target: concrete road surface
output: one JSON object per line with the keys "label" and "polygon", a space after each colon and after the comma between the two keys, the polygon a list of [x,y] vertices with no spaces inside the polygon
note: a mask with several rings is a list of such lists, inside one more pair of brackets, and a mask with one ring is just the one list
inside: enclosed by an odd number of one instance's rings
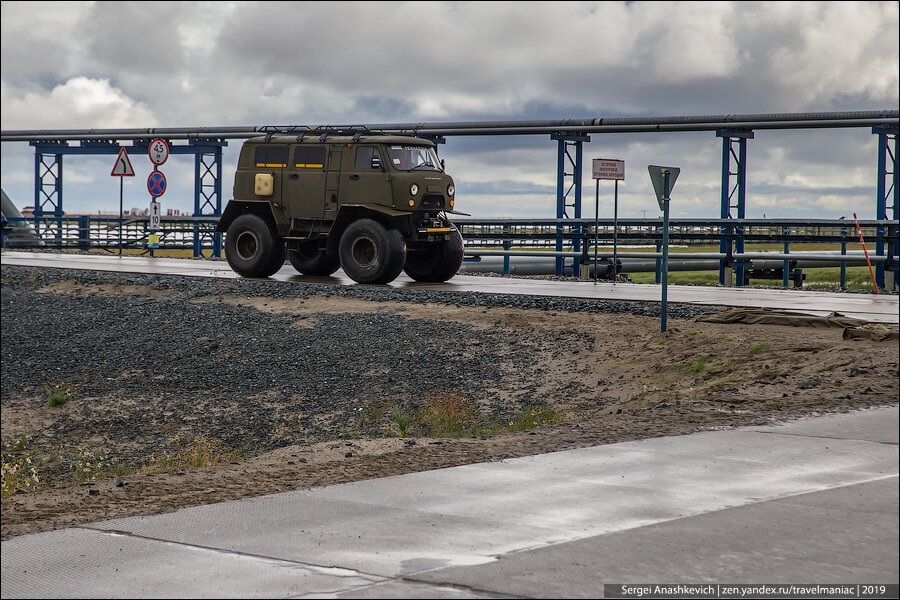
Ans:
{"label": "concrete road surface", "polygon": [[898,410],[896,406],[796,421],[786,425],[751,427],[629,442],[286,493],[192,508],[158,516],[126,518],[2,541],[2,597],[187,597],[403,598],[603,597],[605,584],[868,584],[898,583]]}

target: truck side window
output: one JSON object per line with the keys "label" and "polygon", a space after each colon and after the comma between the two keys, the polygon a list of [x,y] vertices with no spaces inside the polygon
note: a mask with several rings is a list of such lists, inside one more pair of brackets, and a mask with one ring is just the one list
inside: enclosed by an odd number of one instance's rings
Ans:
{"label": "truck side window", "polygon": [[297,168],[315,168],[320,169],[324,168],[325,156],[325,147],[319,146],[301,146],[296,148],[294,155],[294,166]]}
{"label": "truck side window", "polygon": [[288,153],[288,147],[285,145],[259,145],[255,151],[255,163],[256,167],[271,168],[282,168],[287,165]]}
{"label": "truck side window", "polygon": [[362,146],[357,148],[355,166],[358,169],[372,169],[372,158],[377,156],[380,160],[380,154],[377,147],[369,146]]}

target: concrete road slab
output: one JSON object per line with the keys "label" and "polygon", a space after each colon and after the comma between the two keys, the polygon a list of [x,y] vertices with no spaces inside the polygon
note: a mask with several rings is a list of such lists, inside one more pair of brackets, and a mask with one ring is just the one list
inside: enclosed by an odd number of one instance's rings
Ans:
{"label": "concrete road slab", "polygon": [[[603,584],[744,583],[897,583],[898,573],[897,477],[882,481],[860,484],[714,512],[683,519],[504,556],[496,562],[480,566],[440,569],[409,578],[441,585],[457,585],[488,592],[493,591],[528,597],[582,598],[603,597]],[[857,495],[893,503],[894,515],[856,510],[810,507],[820,502],[831,504],[834,496],[853,497]],[[540,573],[541,586],[533,584],[536,573]]]}
{"label": "concrete road slab", "polygon": [[[900,296],[838,293],[833,292],[708,286],[687,286],[669,285],[667,289],[668,302],[673,303],[781,309],[822,316],[837,312],[847,316],[874,322],[900,323]],[[437,284],[421,283],[402,275],[383,288],[411,289],[576,298],[619,301],[661,302],[661,288],[658,284],[596,283],[585,281],[559,281],[458,275],[446,283]],[[0,263],[5,265],[38,266],[60,268],[224,278],[238,278],[225,261],[156,258],[129,256],[88,255],[18,252],[6,250],[0,254]],[[272,277],[277,280],[334,285],[361,285],[352,281],[340,270],[331,277],[303,277],[288,266]]]}
{"label": "concrete road slab", "polygon": [[[536,528],[524,522],[514,526],[476,517],[457,517],[417,506],[410,494],[406,508],[395,508],[318,496],[319,490],[309,490],[199,507],[165,515],[107,521],[89,527],[150,538],[171,540],[184,544],[218,548],[228,551],[333,567],[340,567],[375,574],[382,573],[395,577],[446,566],[480,564],[493,560],[494,553],[504,553],[521,547],[521,540],[557,539],[553,529]],[[404,480],[396,482],[398,495],[407,495],[411,491]]]}
{"label": "concrete road slab", "polygon": [[[94,526],[141,536],[325,566],[339,566],[387,577],[397,577],[445,566],[482,564],[506,553],[633,528],[749,503],[897,475],[896,458],[879,443],[782,435],[772,446],[772,434],[747,431],[716,431],[687,436],[654,439],[400,476],[197,508],[168,515],[110,521]],[[424,535],[407,536],[406,531],[418,531]]]}
{"label": "concrete road slab", "polygon": [[809,417],[775,425],[751,427],[747,429],[754,431],[805,436],[816,436],[828,438],[851,439],[897,444],[900,440],[900,411],[884,411],[879,413],[884,420],[878,427],[873,426],[872,413],[868,411],[856,411],[845,414]]}
{"label": "concrete road slab", "polygon": [[327,594],[367,587],[385,579],[340,568],[330,568],[222,551],[218,549],[183,545],[171,541],[142,538],[83,528],[72,528],[38,535],[41,544],[34,545],[35,536],[23,536],[2,543],[2,597],[7,598],[207,598],[240,597],[252,598],[287,597],[313,593]]}
{"label": "concrete road slab", "polygon": [[498,593],[458,586],[441,585],[403,580],[394,580],[383,583],[378,583],[328,596],[304,596],[303,598],[325,597],[340,599],[370,599],[410,598],[425,599],[435,598],[454,599],[485,598],[508,598],[519,597],[502,593]]}
{"label": "concrete road slab", "polygon": [[[216,595],[395,597],[596,596],[603,583],[701,581],[738,582],[792,581],[858,583],[897,579],[898,406],[794,423],[786,434],[777,428],[726,430],[616,444],[281,494],[182,510],[169,514],[109,521],[60,532],[23,536],[2,543],[3,596],[94,596],[108,588],[120,596],[133,589],[145,596]],[[243,572],[244,581],[231,587],[220,585]]]}

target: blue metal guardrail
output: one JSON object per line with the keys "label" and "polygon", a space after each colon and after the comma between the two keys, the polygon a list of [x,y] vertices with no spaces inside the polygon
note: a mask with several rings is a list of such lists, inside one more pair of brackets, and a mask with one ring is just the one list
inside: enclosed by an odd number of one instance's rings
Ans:
{"label": "blue metal guardrail", "polygon": [[[465,239],[467,256],[504,255],[503,273],[510,274],[509,256],[518,255],[565,257],[585,263],[593,263],[593,245],[596,238],[603,265],[609,263],[609,248],[615,236],[620,246],[651,246],[660,251],[663,237],[662,222],[657,219],[601,219],[493,219],[461,218],[454,221]],[[153,253],[148,243],[151,234],[158,236],[160,249],[190,250],[194,256],[221,256],[222,235],[214,232],[219,217],[162,217],[159,230],[150,232],[148,216],[129,216],[121,220],[115,216],[72,215],[60,217],[24,217],[7,219],[0,242],[4,246],[33,247],[37,244],[14,240],[15,229],[26,226],[36,233],[44,248],[79,250],[97,249],[112,252],[129,249]],[[669,240],[676,245],[720,245],[722,241],[730,242],[727,247],[749,244],[776,243],[783,245],[784,254],[769,254],[773,260],[784,260],[783,274],[786,281],[791,270],[788,255],[792,244],[828,243],[840,246],[841,254],[847,255],[847,245],[860,241],[854,222],[839,220],[676,219],[670,221]],[[894,274],[894,287],[898,279],[898,220],[867,220],[859,222],[863,236],[869,246],[873,263]],[[761,258],[744,252],[723,253],[681,254],[680,260],[720,260],[730,267],[751,267],[751,260]],[[842,280],[847,263],[858,264],[860,259],[849,256],[843,262],[835,255],[829,262],[842,266]],[[641,252],[640,257],[646,258],[654,255]],[[564,241],[563,247],[557,246],[560,239]]]}
{"label": "blue metal guardrail", "polygon": [[[81,250],[100,249],[110,251],[122,249],[138,249],[149,250],[149,238],[151,234],[159,237],[159,248],[191,250],[194,257],[198,257],[208,250],[210,255],[221,256],[222,234],[214,233],[219,217],[161,217],[160,228],[151,232],[149,216],[127,216],[122,219],[116,216],[71,215],[59,217],[50,216],[6,218],[3,229],[2,247],[32,248],[37,247],[58,249]],[[39,245],[18,238],[16,228],[27,227],[43,242]]]}

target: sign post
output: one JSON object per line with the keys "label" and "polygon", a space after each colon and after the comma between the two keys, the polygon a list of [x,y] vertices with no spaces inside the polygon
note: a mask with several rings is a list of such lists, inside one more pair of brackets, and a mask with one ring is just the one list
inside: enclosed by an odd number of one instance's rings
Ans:
{"label": "sign post", "polygon": [[617,259],[617,214],[618,192],[618,182],[625,179],[625,164],[623,160],[613,159],[592,159],[592,176],[596,181],[595,206],[595,233],[594,256],[594,281],[596,285],[598,273],[598,264],[597,260],[599,241],[599,181],[603,179],[615,181],[614,213],[614,240],[612,271],[614,285],[617,279],[618,266]]}
{"label": "sign post", "polygon": [[156,138],[149,144],[148,155],[155,168],[147,179],[147,188],[151,196],[149,226],[148,245],[152,258],[154,249],[159,247],[159,236],[154,233],[160,228],[161,220],[161,214],[160,203],[156,200],[165,193],[167,182],[164,174],[158,170],[159,166],[165,163],[169,154],[169,145],[164,139]]}
{"label": "sign post", "polygon": [[121,148],[115,164],[111,172],[111,176],[119,177],[120,181],[120,203],[119,226],[119,254],[122,255],[122,241],[123,235],[122,231],[123,223],[123,177],[136,175],[130,161],[125,147]]}
{"label": "sign post", "polygon": [[661,311],[661,332],[666,332],[667,322],[667,293],[668,259],[669,211],[669,195],[680,172],[680,168],[648,165],[648,169],[660,208],[663,212],[663,253],[661,270],[662,280]]}

